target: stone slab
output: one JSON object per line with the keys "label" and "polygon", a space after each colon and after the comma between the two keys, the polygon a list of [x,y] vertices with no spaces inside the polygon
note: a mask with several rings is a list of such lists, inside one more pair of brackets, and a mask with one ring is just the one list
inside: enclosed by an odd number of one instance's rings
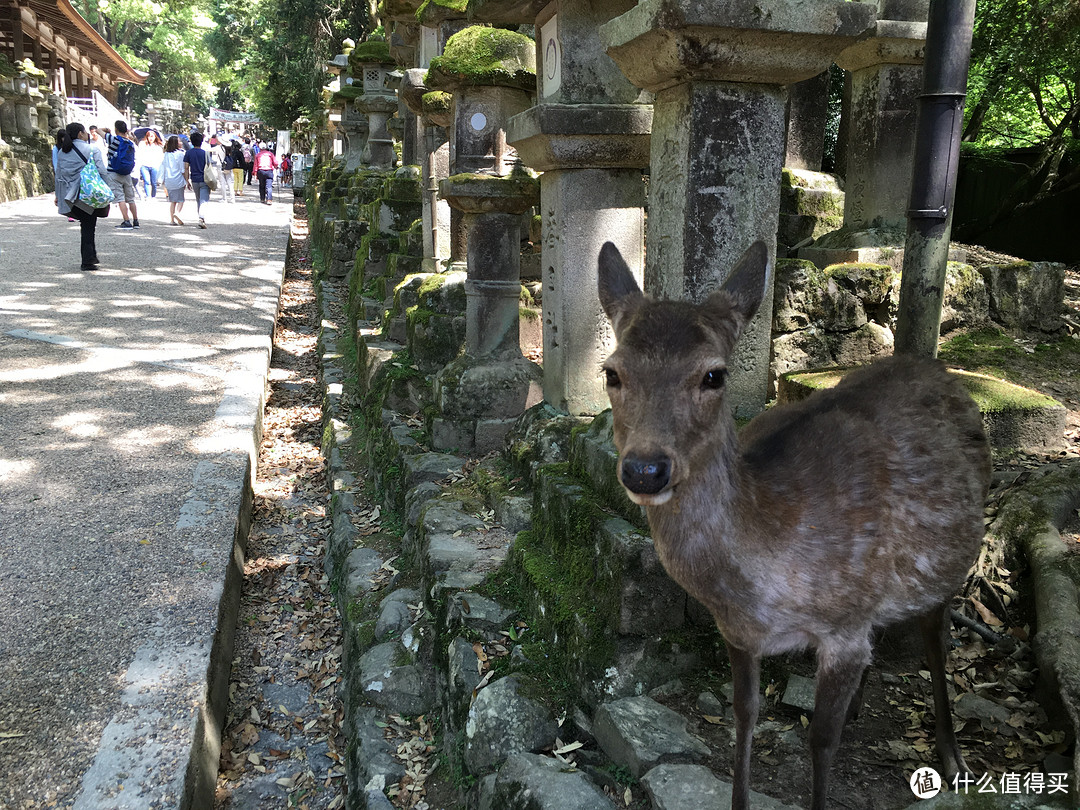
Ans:
{"label": "stone slab", "polygon": [[[718,778],[704,766],[688,764],[664,764],[654,767],[642,777],[641,781],[652,802],[652,810],[727,810],[731,807],[732,795],[732,784]],[[750,791],[750,806],[758,810],[801,810],[756,791]]]}

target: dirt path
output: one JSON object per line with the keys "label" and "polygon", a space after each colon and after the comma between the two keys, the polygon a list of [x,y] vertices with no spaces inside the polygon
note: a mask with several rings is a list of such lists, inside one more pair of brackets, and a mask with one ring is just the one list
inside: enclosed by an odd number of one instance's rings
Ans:
{"label": "dirt path", "polygon": [[220,810],[278,810],[285,807],[312,810],[333,810],[344,806],[344,741],[341,735],[342,706],[337,691],[341,661],[341,621],[323,569],[323,550],[330,527],[324,466],[320,451],[321,418],[316,346],[319,319],[313,292],[304,207],[296,205],[292,241],[274,340],[264,432],[259,458],[253,523],[249,543],[230,691],[231,700],[223,742],[216,807]]}

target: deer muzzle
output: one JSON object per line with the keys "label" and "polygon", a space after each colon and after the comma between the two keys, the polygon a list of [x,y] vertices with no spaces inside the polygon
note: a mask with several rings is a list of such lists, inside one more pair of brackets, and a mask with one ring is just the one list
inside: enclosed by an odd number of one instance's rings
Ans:
{"label": "deer muzzle", "polygon": [[620,467],[620,480],[632,501],[641,505],[654,506],[664,503],[671,497],[672,491],[669,487],[671,481],[672,463],[669,457],[662,455],[653,455],[646,457],[634,455],[626,455],[622,460]]}

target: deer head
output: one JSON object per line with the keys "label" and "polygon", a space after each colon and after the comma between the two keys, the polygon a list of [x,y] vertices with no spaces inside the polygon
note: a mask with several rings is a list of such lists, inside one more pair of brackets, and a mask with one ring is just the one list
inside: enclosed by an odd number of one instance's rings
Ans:
{"label": "deer head", "polygon": [[614,422],[614,442],[620,454],[618,476],[633,502],[648,506],[660,506],[714,453],[718,422],[726,418],[725,393],[729,363],[734,346],[762,301],[768,268],[768,252],[764,243],[758,240],[741,256],[728,280],[701,304],[678,301],[654,301],[642,293],[617,248],[609,241],[600,251],[598,289],[601,304],[612,325],[619,346],[603,365]]}

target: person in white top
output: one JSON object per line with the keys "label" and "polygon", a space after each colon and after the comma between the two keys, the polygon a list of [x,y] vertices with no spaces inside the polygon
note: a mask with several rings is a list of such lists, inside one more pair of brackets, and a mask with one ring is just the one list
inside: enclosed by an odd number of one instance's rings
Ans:
{"label": "person in white top", "polygon": [[185,177],[184,151],[180,144],[178,136],[172,134],[166,143],[161,168],[162,181],[167,193],[170,204],[170,220],[173,225],[184,225],[178,215],[184,204],[187,181]]}
{"label": "person in white top", "polygon": [[144,197],[151,199],[156,198],[160,170],[164,154],[164,145],[160,136],[156,131],[151,129],[147,131],[144,137],[137,145],[136,156],[143,185]]}

